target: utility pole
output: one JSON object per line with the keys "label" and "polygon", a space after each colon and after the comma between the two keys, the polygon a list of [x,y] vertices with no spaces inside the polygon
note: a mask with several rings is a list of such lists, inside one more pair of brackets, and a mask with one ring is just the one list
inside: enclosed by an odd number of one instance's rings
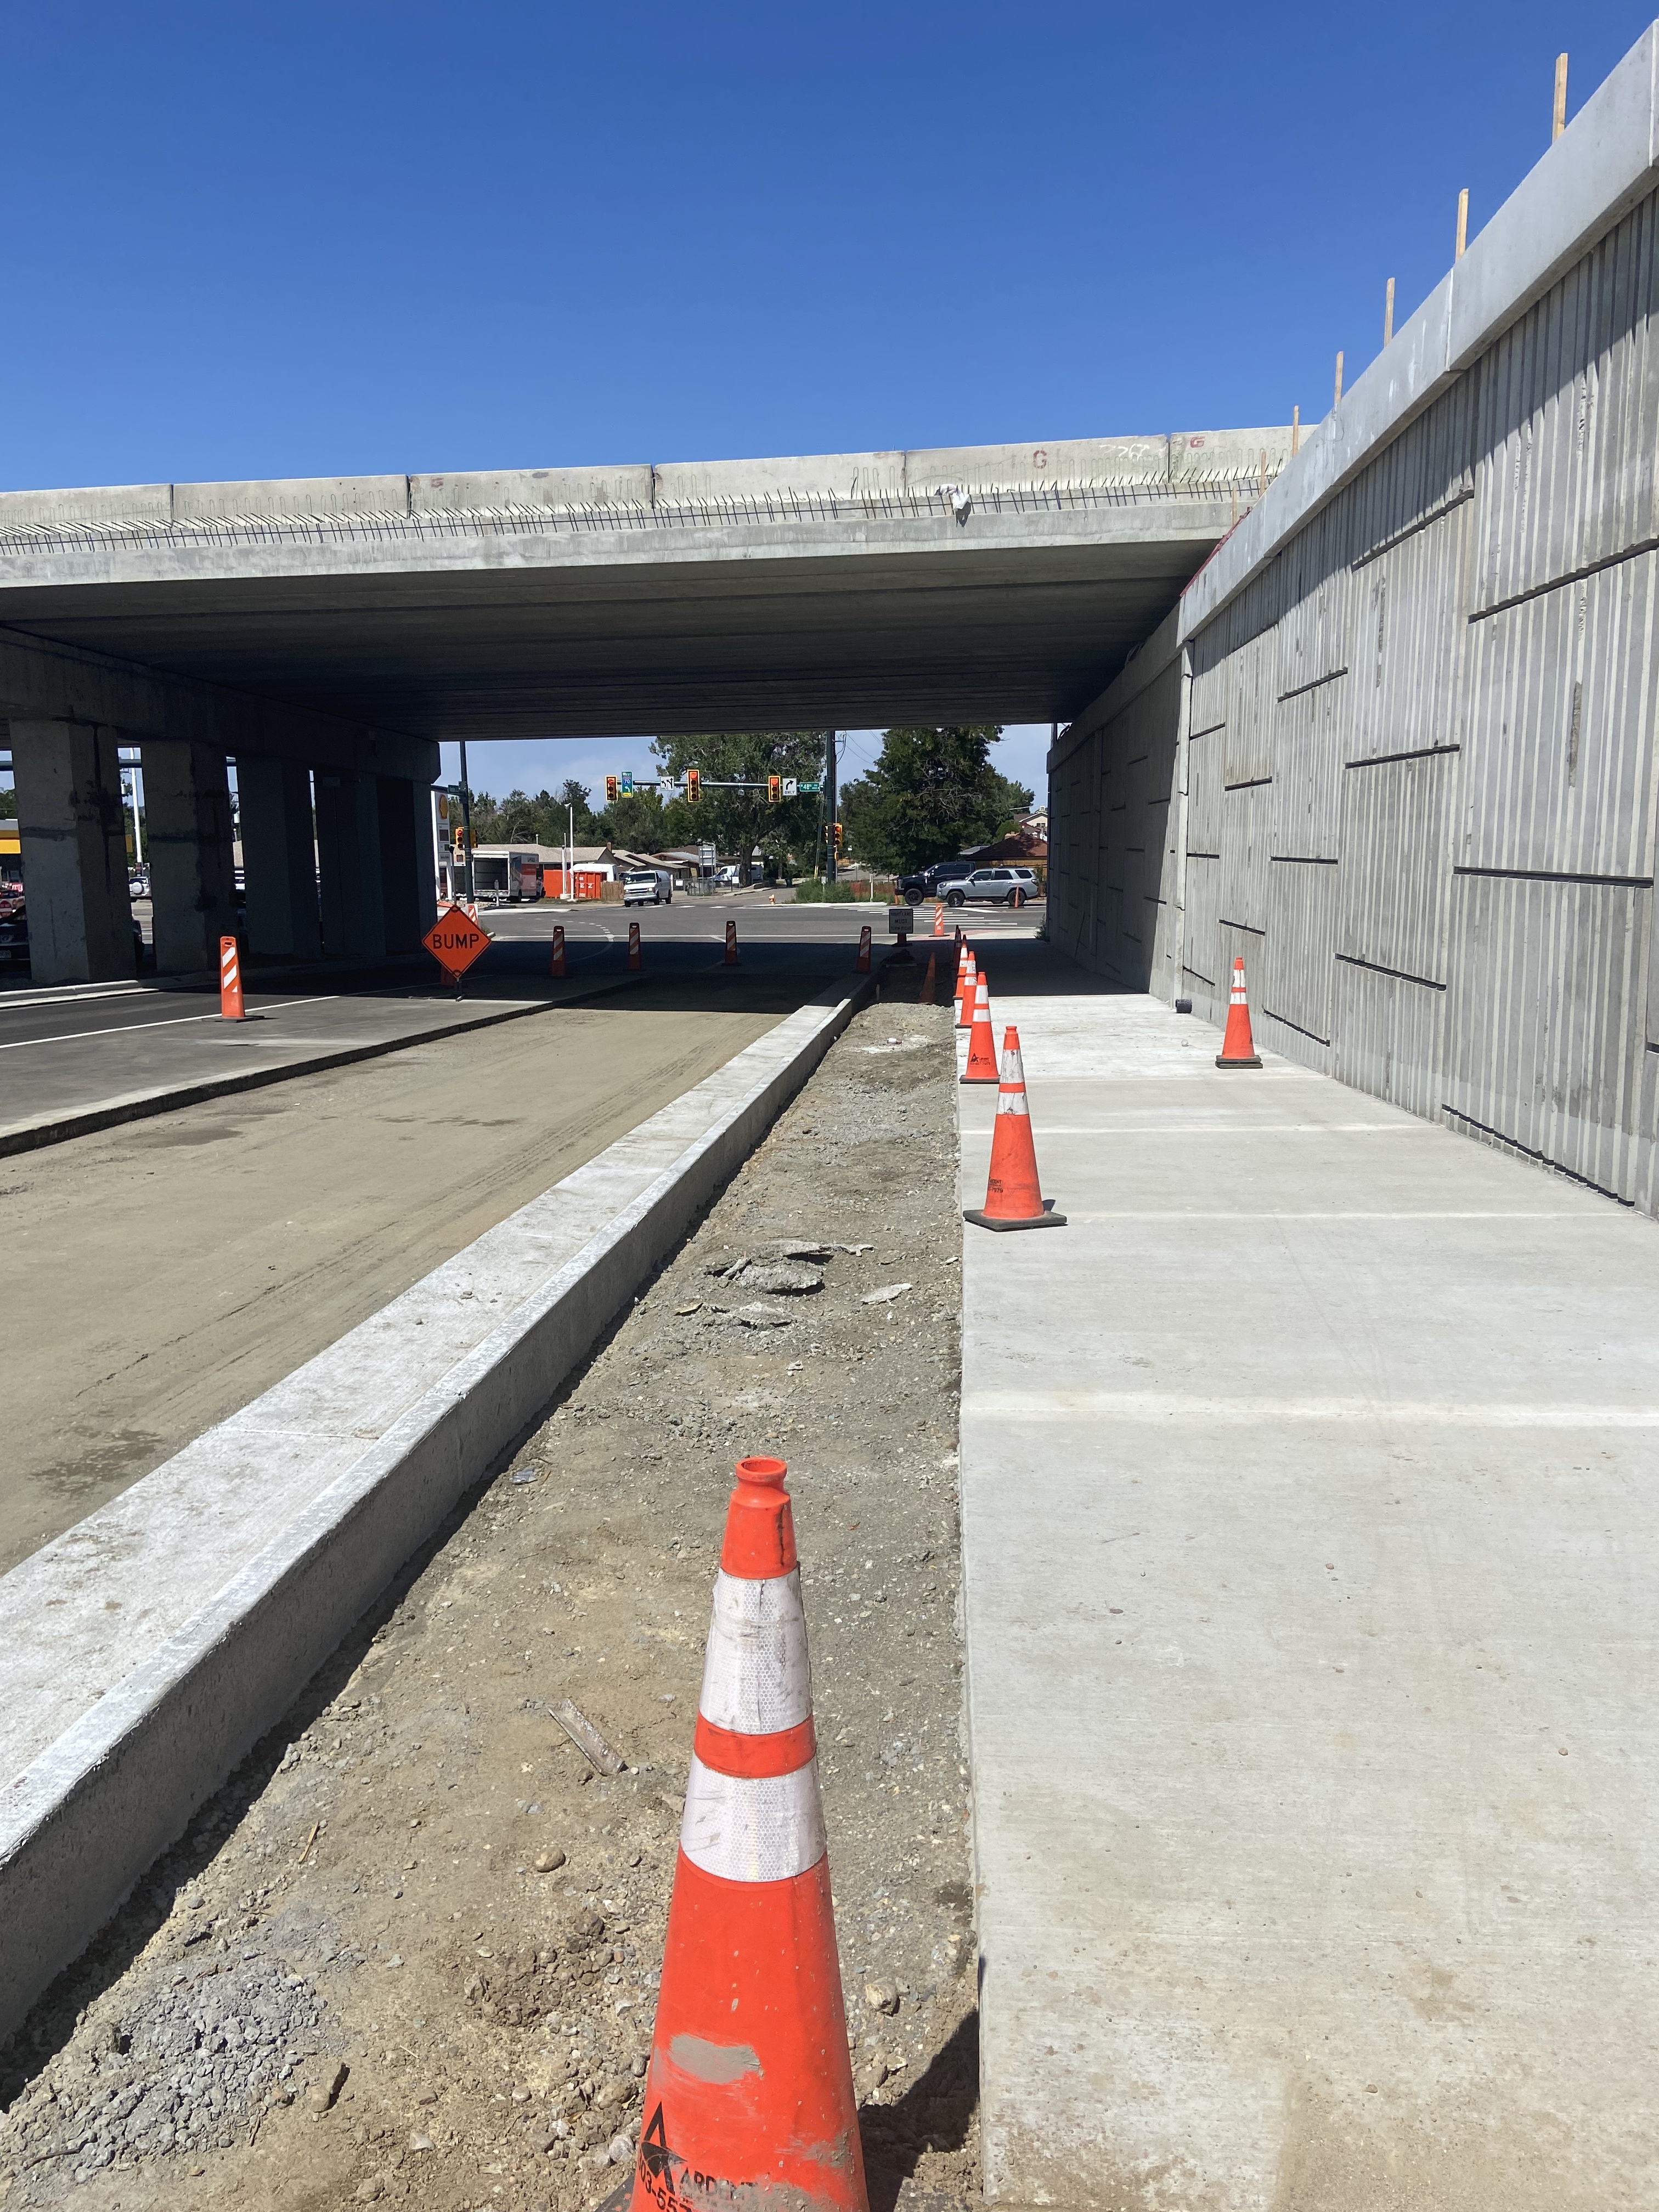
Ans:
{"label": "utility pole", "polygon": [[467,903],[476,907],[476,898],[470,785],[468,778],[465,740],[459,740],[459,768],[465,849],[465,876]]}
{"label": "utility pole", "polygon": [[836,732],[830,730],[825,733],[824,790],[826,808],[827,880],[832,883],[836,880],[836,859],[835,842],[835,824],[837,811],[836,767]]}

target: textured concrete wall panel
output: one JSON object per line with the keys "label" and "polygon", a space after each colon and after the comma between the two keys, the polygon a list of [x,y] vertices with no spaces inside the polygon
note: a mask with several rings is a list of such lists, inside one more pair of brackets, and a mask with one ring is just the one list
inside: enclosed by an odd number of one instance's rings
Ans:
{"label": "textured concrete wall panel", "polygon": [[1276,860],[1337,860],[1340,856],[1341,803],[1349,709],[1348,678],[1340,674],[1293,694],[1277,703],[1271,823],[1272,854]]}
{"label": "textured concrete wall panel", "polygon": [[1464,866],[1613,877],[1651,874],[1655,810],[1656,600],[1659,596],[1659,560],[1646,553],[1511,607],[1473,626],[1468,817],[1458,862]]}
{"label": "textured concrete wall panel", "polygon": [[1268,919],[1267,878],[1271,838],[1273,787],[1266,783],[1229,787],[1224,794],[1222,814],[1222,921],[1265,937]]}
{"label": "textured concrete wall panel", "polygon": [[1439,1116],[1443,1099],[1439,1066],[1447,993],[1425,984],[1338,960],[1334,969],[1332,1021],[1334,1038],[1331,1072],[1341,1081],[1431,1120]]}
{"label": "textured concrete wall panel", "polygon": [[1638,981],[1645,981],[1652,902],[1651,890],[1509,878],[1463,877],[1455,888],[1443,1102],[1453,1122],[1504,1140],[1629,1201],[1637,1196],[1638,1115],[1644,1073]]}
{"label": "textured concrete wall panel", "polygon": [[1328,1067],[1339,885],[1336,865],[1305,861],[1271,862],[1268,873],[1268,926],[1253,997],[1267,1023],[1261,1040],[1276,1050],[1322,1069]]}
{"label": "textured concrete wall panel", "polygon": [[1494,346],[1483,377],[1479,444],[1484,456],[1479,579],[1480,605],[1500,605],[1620,553],[1656,533],[1654,459],[1659,441],[1659,368],[1648,322],[1655,304],[1655,207],[1650,200],[1636,210]]}
{"label": "textured concrete wall panel", "polygon": [[[1191,994],[1195,1012],[1220,1018],[1231,957],[1245,957],[1264,1043],[1416,1111],[1527,1152],[1629,1201],[1659,1211],[1659,961],[1652,921],[1658,817],[1659,351],[1651,327],[1659,283],[1659,95],[1651,38],[1628,59],[1403,333],[1187,590],[1164,659],[1185,647],[1191,663],[1181,978],[1153,957],[1152,988]],[[1116,685],[1089,713],[1081,742],[1128,823],[1128,763],[1147,778],[1176,726],[1179,695],[1145,683],[1135,714]],[[1114,831],[1110,878],[1130,904],[1095,915],[1095,963],[1127,979],[1135,867],[1152,864],[1125,826]],[[1067,911],[1087,896],[1069,880],[1055,886]]]}
{"label": "textured concrete wall panel", "polygon": [[1342,776],[1341,884],[1340,920],[1334,950],[1339,958],[1443,988],[1447,979],[1445,947],[1446,909],[1452,881],[1447,848],[1457,788],[1457,755],[1443,754],[1351,765]]}

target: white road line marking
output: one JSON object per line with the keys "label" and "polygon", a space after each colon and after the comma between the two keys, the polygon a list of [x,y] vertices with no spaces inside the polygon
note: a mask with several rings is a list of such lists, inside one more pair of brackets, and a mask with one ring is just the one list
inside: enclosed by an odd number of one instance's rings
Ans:
{"label": "white road line marking", "polygon": [[[77,1041],[205,1021],[221,1021],[226,1018],[216,1011],[191,1017],[176,1017],[152,1023],[114,1025],[90,1031],[70,1033],[39,1039],[15,1041],[0,1046],[0,1050],[19,1049],[74,1041]],[[313,1006],[337,1000],[342,994],[326,994],[320,998],[307,998],[256,1008],[263,1015],[297,1006]]]}

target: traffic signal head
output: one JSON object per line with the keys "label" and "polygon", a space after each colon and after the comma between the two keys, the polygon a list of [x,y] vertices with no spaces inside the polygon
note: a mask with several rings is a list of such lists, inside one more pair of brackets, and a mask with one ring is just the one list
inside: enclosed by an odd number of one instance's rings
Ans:
{"label": "traffic signal head", "polygon": [[834,844],[836,854],[840,854],[843,847],[843,825],[838,821],[834,823]]}
{"label": "traffic signal head", "polygon": [[769,803],[776,804],[781,801],[782,780],[781,774],[771,774],[768,780],[768,794]]}
{"label": "traffic signal head", "polygon": [[694,804],[699,803],[701,799],[701,776],[699,769],[694,767],[687,769],[685,796],[688,802]]}
{"label": "traffic signal head", "polygon": [[605,800],[607,805],[614,805],[618,797],[618,777],[614,775],[607,775],[605,780]]}

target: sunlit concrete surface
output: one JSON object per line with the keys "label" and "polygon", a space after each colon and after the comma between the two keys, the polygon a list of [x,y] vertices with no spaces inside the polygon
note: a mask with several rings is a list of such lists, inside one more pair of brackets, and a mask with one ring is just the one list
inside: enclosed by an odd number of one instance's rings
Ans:
{"label": "sunlit concrete surface", "polygon": [[[1659,1231],[1618,1205],[1266,1054],[1260,1073],[1218,1073],[1218,1032],[1143,996],[1067,996],[1063,963],[1019,969],[1005,952],[996,1018],[1019,1025],[1042,1183],[1069,1224],[1036,1237],[965,1231],[962,1505],[982,1993],[984,2178],[992,2203],[1340,2212],[1393,2205],[1559,2212],[1652,2205],[1659,2195],[1654,2069],[1659,2050],[1659,1787],[1650,1749],[1659,1488]],[[964,1203],[982,1203],[994,1091],[963,1097]]]}

